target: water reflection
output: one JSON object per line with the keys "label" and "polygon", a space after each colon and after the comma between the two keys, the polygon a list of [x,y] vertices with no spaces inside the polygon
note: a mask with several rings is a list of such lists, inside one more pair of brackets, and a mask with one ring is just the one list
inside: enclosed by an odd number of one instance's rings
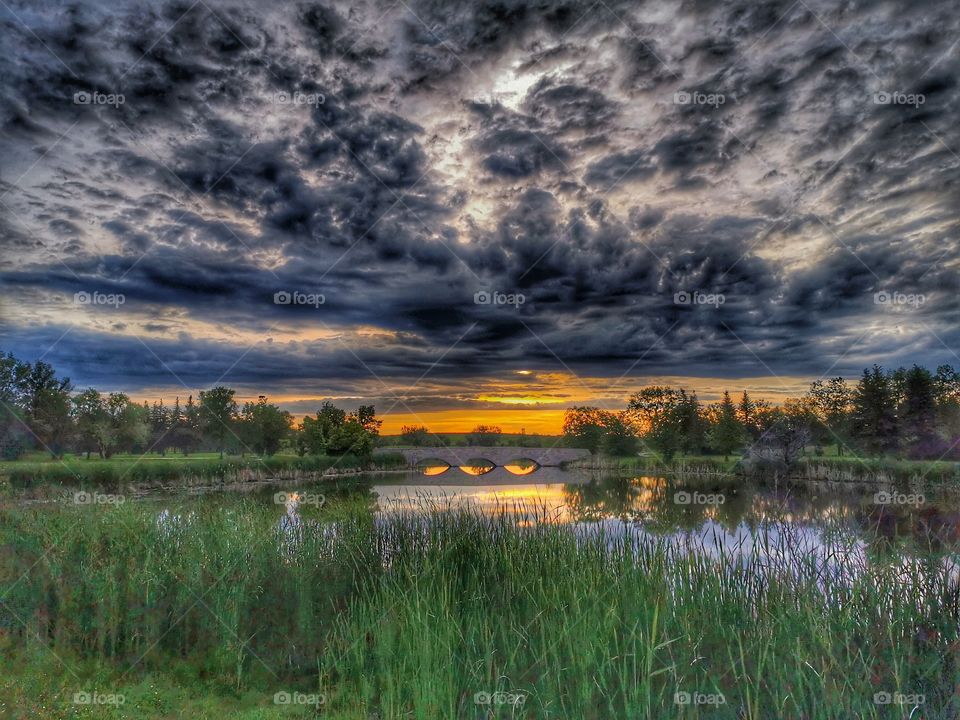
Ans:
{"label": "water reflection", "polygon": [[485,475],[493,471],[496,466],[491,463],[485,464],[482,462],[475,462],[477,463],[459,466],[460,470],[469,475],[476,476]]}
{"label": "water reflection", "polygon": [[[540,470],[541,466],[534,461],[526,458],[519,458],[506,463],[501,467],[509,473],[516,476],[523,476],[532,474]],[[498,468],[494,463],[485,459],[470,458],[464,464],[457,467],[465,473],[472,476],[486,475]],[[417,466],[418,471],[427,477],[443,475],[453,466],[441,460],[434,459],[420,462]]]}
{"label": "water reflection", "polygon": [[855,567],[867,562],[892,560],[912,565],[921,557],[936,557],[934,564],[948,563],[956,569],[960,547],[960,504],[955,494],[931,497],[923,508],[875,504],[874,493],[755,487],[741,482],[666,479],[662,477],[583,477],[560,471],[543,478],[569,480],[573,482],[510,483],[509,472],[498,468],[499,483],[427,485],[409,482],[374,485],[380,513],[416,513],[468,507],[486,513],[505,513],[514,516],[518,526],[527,527],[543,522],[571,524],[582,535],[600,531],[611,537],[627,534],[637,543],[668,542],[679,552],[708,546],[724,556],[745,562],[762,548],[765,553],[782,555],[795,565],[810,557],[824,562],[824,571],[836,570],[836,562]]}
{"label": "water reflection", "polygon": [[[678,559],[693,554],[712,561],[722,559],[731,569],[756,561],[776,572],[795,572],[813,561],[824,577],[861,572],[866,565],[883,564],[899,574],[917,579],[944,567],[956,579],[960,562],[960,501],[956,493],[930,493],[922,507],[877,504],[874,499],[875,488],[841,492],[835,489],[755,487],[741,482],[666,479],[662,477],[588,476],[551,468],[540,468],[535,477],[542,482],[523,481],[505,468],[486,469],[481,479],[457,473],[432,478],[413,472],[400,476],[359,476],[339,484],[327,481],[293,491],[260,486],[248,491],[275,508],[279,547],[288,560],[301,551],[306,528],[320,524],[333,535],[339,524],[320,498],[368,504],[373,522],[381,523],[392,513],[420,515],[467,507],[485,514],[503,513],[520,527],[531,528],[545,524],[568,524],[582,537],[600,533],[611,542],[628,543],[635,548],[667,545]],[[163,532],[186,536],[196,518],[196,499],[165,500],[156,520]],[[204,505],[222,505],[224,512],[231,512],[237,493],[203,497]]]}
{"label": "water reflection", "polygon": [[448,471],[453,466],[446,464],[441,465],[429,465],[421,466],[420,471],[426,476],[435,476],[440,475]]}
{"label": "water reflection", "polygon": [[520,459],[509,462],[503,466],[506,471],[512,474],[520,476],[529,475],[536,472],[541,468],[534,460]]}

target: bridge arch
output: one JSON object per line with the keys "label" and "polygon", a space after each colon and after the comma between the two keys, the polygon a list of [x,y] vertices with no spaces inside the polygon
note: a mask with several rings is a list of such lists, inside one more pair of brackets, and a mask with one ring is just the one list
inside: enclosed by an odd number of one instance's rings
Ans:
{"label": "bridge arch", "polygon": [[590,457],[590,450],[578,448],[535,448],[511,446],[501,447],[447,447],[434,446],[430,447],[398,448],[379,448],[376,453],[394,453],[403,455],[410,466],[416,466],[424,460],[438,460],[457,467],[466,466],[471,461],[478,459],[487,460],[497,467],[504,467],[513,461],[522,460],[533,462],[540,467],[556,467],[565,463]]}

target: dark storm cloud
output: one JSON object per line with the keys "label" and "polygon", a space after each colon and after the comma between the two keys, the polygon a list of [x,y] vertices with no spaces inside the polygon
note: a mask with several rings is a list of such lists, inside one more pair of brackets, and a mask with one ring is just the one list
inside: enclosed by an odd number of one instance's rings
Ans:
{"label": "dark storm cloud", "polygon": [[[960,145],[956,3],[914,5],[688,2],[656,8],[639,3],[457,1],[310,3],[264,7],[250,3],[120,2],[113,5],[66,0],[44,6],[20,2],[1,10],[0,152],[10,159],[0,183],[4,331],[10,348],[26,357],[48,356],[84,383],[143,388],[168,371],[136,339],[139,332],[162,335],[148,343],[191,388],[216,380],[250,344],[199,337],[177,327],[210,327],[264,338],[226,378],[239,384],[356,389],[375,376],[412,381],[424,373],[465,378],[527,367],[617,376],[642,357],[635,373],[817,374],[842,357],[836,372],[852,372],[885,352],[889,363],[951,359],[958,308]],[[125,294],[124,315],[110,325],[74,326],[60,319],[74,293],[93,290]],[[266,342],[276,324],[349,336],[353,355],[336,341]],[[274,304],[277,291],[322,292],[320,308]],[[878,306],[873,296],[882,292],[926,295],[918,307]],[[77,92],[124,95],[121,104],[74,103]],[[483,292],[523,295],[515,306],[474,301]],[[718,306],[677,301],[694,293],[724,297]],[[897,94],[924,97],[914,104],[875,100]],[[856,352],[846,352],[862,331],[872,332]],[[384,335],[359,338],[356,328],[377,328]],[[691,100],[699,94],[724,98],[719,104]]]}
{"label": "dark storm cloud", "polygon": [[603,188],[607,188],[625,180],[643,179],[653,174],[656,166],[651,162],[648,154],[640,150],[615,153],[593,163],[588,169],[585,175],[585,179],[589,184]]}
{"label": "dark storm cloud", "polygon": [[601,92],[593,88],[571,83],[559,83],[546,77],[528,92],[524,105],[524,109],[542,122],[553,126],[561,132],[576,129],[592,129],[606,126],[616,114],[616,104],[612,102]]}

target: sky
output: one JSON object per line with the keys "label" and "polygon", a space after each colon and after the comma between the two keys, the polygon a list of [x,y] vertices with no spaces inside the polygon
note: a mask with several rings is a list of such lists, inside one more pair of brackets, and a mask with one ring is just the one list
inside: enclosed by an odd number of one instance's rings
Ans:
{"label": "sky", "polygon": [[477,422],[532,432],[554,432],[571,404],[621,408],[631,392],[648,383],[684,385],[710,401],[725,389],[781,400],[821,377],[856,377],[866,365],[960,364],[960,223],[960,2],[698,2],[384,0],[379,2],[75,2],[3,0],[0,17],[0,348],[26,360],[50,362],[79,388],[90,386],[168,402],[219,383],[235,387],[242,398],[264,394],[297,414],[313,412],[324,397],[346,407],[373,402],[391,429],[421,423],[436,431],[468,430]]}

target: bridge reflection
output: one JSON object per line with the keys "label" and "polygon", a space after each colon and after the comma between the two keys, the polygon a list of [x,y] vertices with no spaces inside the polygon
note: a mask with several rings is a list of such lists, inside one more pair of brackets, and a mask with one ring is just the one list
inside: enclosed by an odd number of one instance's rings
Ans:
{"label": "bridge reflection", "polygon": [[512,475],[521,476],[531,475],[542,468],[535,460],[527,458],[519,458],[508,461],[502,465],[498,465],[492,461],[482,458],[469,458],[463,465],[453,465],[443,460],[431,458],[422,461],[417,464],[418,469],[424,476],[438,476],[448,472],[451,468],[456,467],[465,474],[473,476],[485,475],[500,467]]}

